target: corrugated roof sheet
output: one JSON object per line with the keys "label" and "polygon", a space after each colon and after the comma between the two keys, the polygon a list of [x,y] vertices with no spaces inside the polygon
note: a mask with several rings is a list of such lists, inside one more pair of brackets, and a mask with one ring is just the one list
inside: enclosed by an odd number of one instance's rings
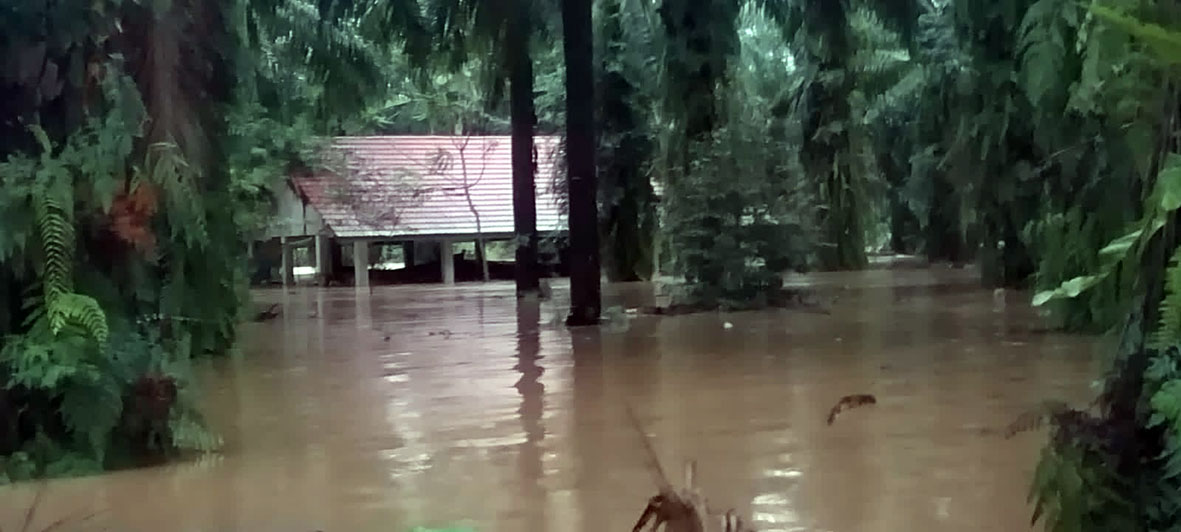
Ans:
{"label": "corrugated roof sheet", "polygon": [[[293,182],[307,202],[317,211],[337,237],[368,237],[433,236],[513,233],[511,138],[506,136],[373,136],[369,137],[338,137],[331,140],[325,159],[325,169],[309,176],[294,177]],[[555,165],[559,137],[536,137],[537,158],[536,189],[537,227],[539,232],[564,231],[567,225],[549,185]]]}

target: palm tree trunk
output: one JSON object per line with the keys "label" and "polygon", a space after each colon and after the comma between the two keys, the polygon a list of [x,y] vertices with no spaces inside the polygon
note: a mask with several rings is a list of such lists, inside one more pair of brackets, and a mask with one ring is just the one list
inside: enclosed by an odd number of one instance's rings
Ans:
{"label": "palm tree trunk", "polygon": [[518,0],[510,17],[507,34],[505,52],[508,56],[510,72],[510,106],[514,227],[516,240],[515,275],[518,296],[539,291],[538,240],[536,225],[536,203],[534,155],[534,130],[536,119],[534,111],[532,62],[529,49],[529,39],[532,32],[528,2]]}
{"label": "palm tree trunk", "polygon": [[934,174],[932,178],[932,187],[931,206],[927,226],[927,240],[926,249],[929,263],[946,261],[956,263],[963,261],[964,244],[960,229],[961,225],[960,200],[955,195],[954,187],[945,174]]}
{"label": "palm tree trunk", "polygon": [[593,76],[593,52],[591,0],[564,0],[562,6],[566,68],[567,136],[570,254],[571,309],[566,325],[590,325],[598,322],[601,310],[600,269],[597,200],[597,185],[594,155],[595,148]]}

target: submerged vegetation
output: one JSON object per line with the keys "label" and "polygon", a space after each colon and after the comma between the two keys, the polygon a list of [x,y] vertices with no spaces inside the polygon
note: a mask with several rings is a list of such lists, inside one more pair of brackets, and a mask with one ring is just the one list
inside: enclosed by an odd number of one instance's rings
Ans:
{"label": "submerged vegetation", "polygon": [[[194,358],[230,352],[249,299],[244,285],[248,242],[266,223],[286,173],[315,164],[316,138],[349,134],[512,134],[519,220],[531,211],[533,133],[567,133],[571,173],[585,173],[594,151],[596,182],[541,175],[542,185],[565,193],[577,260],[617,281],[649,280],[662,273],[683,280],[686,306],[745,308],[777,300],[788,270],[863,268],[874,252],[919,253],[934,261],[977,263],[987,286],[1034,288],[1040,304],[1067,330],[1113,332],[1122,338],[1096,412],[1054,409],[1051,436],[1033,484],[1038,518],[1051,530],[1177,530],[1181,513],[1181,231],[1181,105],[1181,4],[1132,0],[913,0],[904,2],[771,0],[583,0],[566,7],[593,7],[593,36],[565,32],[558,3],[499,0],[93,0],[81,3],[15,0],[0,7],[0,208],[0,482],[97,471],[179,451],[216,449],[218,441],[202,424],[190,368]],[[518,287],[535,290],[539,236],[530,222],[517,227]],[[566,61],[593,66],[593,93],[564,77]],[[583,297],[581,320],[597,319],[598,304]],[[567,110],[594,107],[593,128],[580,113],[567,122]]]}

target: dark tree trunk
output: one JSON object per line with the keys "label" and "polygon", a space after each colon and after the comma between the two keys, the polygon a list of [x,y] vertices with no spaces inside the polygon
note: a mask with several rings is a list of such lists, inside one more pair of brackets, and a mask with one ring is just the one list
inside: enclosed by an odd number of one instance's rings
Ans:
{"label": "dark tree trunk", "polygon": [[911,242],[913,236],[917,231],[917,225],[915,217],[897,191],[891,193],[890,201],[890,225],[891,231],[890,250],[896,254],[908,254],[914,251]]}
{"label": "dark tree trunk", "polygon": [[662,2],[659,11],[670,49],[683,47],[696,56],[692,61],[686,61],[680,53],[670,55],[671,61],[665,65],[671,79],[672,97],[683,106],[686,137],[691,141],[706,141],[719,122],[717,103],[715,92],[719,83],[725,75],[727,58],[737,50],[737,40],[725,37],[731,32],[721,30],[721,20],[711,20],[711,13],[725,11],[724,1],[714,0],[696,0],[692,1]]}
{"label": "dark tree trunk", "polygon": [[953,186],[944,175],[933,175],[932,180],[933,185],[929,215],[927,226],[926,253],[929,262],[947,262],[958,263],[964,260],[960,205]]}
{"label": "dark tree trunk", "polygon": [[889,128],[878,141],[883,143],[878,158],[879,167],[886,178],[888,184],[887,199],[889,207],[890,241],[890,250],[896,254],[908,254],[914,251],[916,238],[919,234],[919,221],[907,205],[904,197],[906,183],[910,168],[904,164],[900,164],[895,154],[906,149],[910,145],[905,143],[906,135],[898,128]]}
{"label": "dark tree trunk", "polygon": [[864,209],[864,190],[855,185],[862,178],[853,174],[851,137],[847,127],[831,135],[818,135],[826,125],[837,123],[846,124],[852,122],[852,111],[848,100],[854,88],[844,75],[852,46],[846,24],[849,14],[846,2],[832,1],[806,2],[804,23],[813,25],[825,44],[823,51],[816,55],[821,78],[833,74],[838,81],[833,83],[812,83],[807,94],[809,117],[804,125],[804,142],[802,149],[805,170],[821,185],[820,195],[827,208],[820,214],[820,224],[827,244],[820,254],[820,262],[825,269],[851,270],[864,268],[868,263],[865,247]]}
{"label": "dark tree trunk", "polygon": [[534,132],[536,117],[534,112],[532,63],[529,48],[529,40],[531,33],[530,13],[526,2],[518,1],[510,18],[506,39],[506,50],[510,71],[510,95],[514,230],[516,239],[516,284],[518,296],[539,291],[538,239],[536,224],[536,203],[534,153]]}
{"label": "dark tree trunk", "polygon": [[562,6],[566,68],[567,137],[570,253],[571,311],[567,319],[567,326],[590,325],[598,322],[601,309],[596,170],[594,157],[595,145],[594,122],[593,55],[591,0],[564,0]]}

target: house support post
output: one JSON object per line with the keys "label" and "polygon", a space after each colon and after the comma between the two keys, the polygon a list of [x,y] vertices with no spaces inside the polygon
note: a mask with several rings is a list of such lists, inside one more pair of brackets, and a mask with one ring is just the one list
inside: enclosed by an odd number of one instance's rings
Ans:
{"label": "house support post", "polygon": [[314,237],[315,254],[317,278],[317,283],[322,286],[327,286],[328,282],[331,277],[332,271],[331,247],[329,237],[326,235],[319,234]]}
{"label": "house support post", "polygon": [[364,240],[354,240],[353,245],[354,286],[358,288],[369,288],[369,249],[368,242]]}
{"label": "house support post", "polygon": [[288,237],[280,237],[281,255],[281,274],[283,287],[294,286],[294,263],[293,250],[288,241]]}
{"label": "house support post", "polygon": [[440,256],[443,284],[450,286],[455,284],[454,258],[453,243],[451,240],[442,240],[440,243]]}

